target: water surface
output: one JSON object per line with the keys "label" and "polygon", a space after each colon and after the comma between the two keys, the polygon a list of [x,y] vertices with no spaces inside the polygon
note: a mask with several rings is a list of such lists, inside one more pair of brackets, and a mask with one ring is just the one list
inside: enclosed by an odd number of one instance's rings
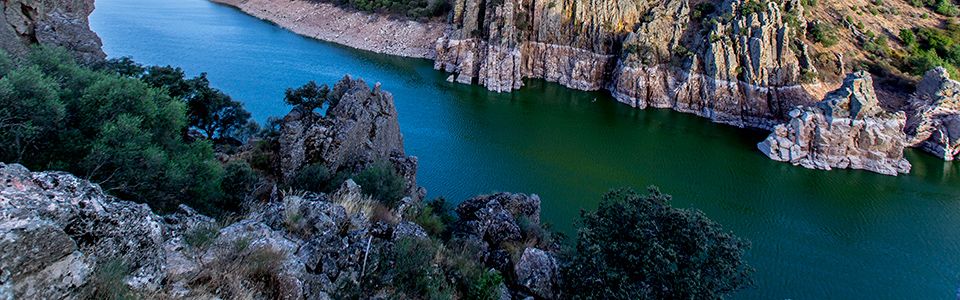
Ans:
{"label": "water surface", "polygon": [[474,195],[498,191],[537,193],[542,197],[544,219],[569,232],[580,210],[595,208],[601,194],[613,187],[656,185],[675,197],[674,206],[698,208],[738,235],[753,241],[748,260],[756,269],[757,287],[735,294],[736,299],[862,299],[954,299],[960,279],[960,166],[911,150],[906,154],[915,167],[909,176],[891,177],[860,171],[814,171],[768,160],[754,146],[766,133],[714,124],[700,118],[665,110],[636,110],[615,103],[607,94],[575,91],[539,81],[529,81],[524,89],[510,94],[493,93],[477,87],[445,82],[446,74],[433,70],[429,60],[399,58],[355,50],[302,37],[228,7],[199,0],[99,0],[91,22],[110,57],[131,56],[140,63],[181,66],[192,75],[207,71],[212,83],[243,102],[258,120],[284,115],[291,108],[282,103],[283,89],[313,80],[332,84],[347,73],[381,84],[395,95],[407,152],[420,158],[419,180],[431,197],[442,195],[457,202]]}

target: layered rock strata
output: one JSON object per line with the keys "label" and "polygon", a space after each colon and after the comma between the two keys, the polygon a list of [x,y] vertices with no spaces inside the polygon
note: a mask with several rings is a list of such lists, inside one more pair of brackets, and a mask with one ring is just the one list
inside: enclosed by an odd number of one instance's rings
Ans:
{"label": "layered rock strata", "polygon": [[89,62],[104,59],[106,56],[101,49],[102,45],[100,38],[89,28],[88,16],[94,11],[94,0],[54,0],[46,1],[10,0],[0,2],[1,11],[0,16],[0,48],[15,55],[23,55],[27,53],[30,46],[39,44],[43,45],[63,47],[73,52],[83,61]]}
{"label": "layered rock strata", "polygon": [[650,106],[697,114],[718,122],[742,126],[769,128],[786,119],[786,112],[794,106],[814,102],[801,86],[801,74],[814,72],[807,49],[793,32],[802,32],[802,28],[791,28],[787,18],[799,19],[795,24],[803,24],[803,9],[797,0],[784,3],[769,2],[757,10],[744,8],[746,1],[728,0],[708,19],[691,20],[691,6],[687,0],[656,2],[611,0],[588,2],[574,0],[554,1],[506,0],[502,1],[460,0],[455,3],[452,15],[452,29],[437,42],[435,68],[452,73],[450,81],[481,84],[491,90],[502,92],[520,88],[524,78],[540,78],[583,90],[609,89],[620,102],[641,108]]}
{"label": "layered rock strata", "polygon": [[824,100],[812,106],[800,106],[789,112],[791,119],[785,124],[777,125],[767,139],[758,144],[758,148],[771,159],[790,163],[808,168],[829,170],[833,168],[863,169],[883,174],[892,175],[910,172],[911,165],[904,157],[903,150],[907,145],[904,130],[907,115],[903,112],[886,112],[880,106],[875,93],[871,77],[866,71],[850,74],[839,89],[827,95]]}
{"label": "layered rock strata", "polygon": [[906,132],[908,136],[908,143],[913,146],[918,147],[945,160],[950,161],[960,157],[960,83],[950,79],[947,71],[943,68],[938,68],[927,72],[910,101],[913,114],[907,119]]}
{"label": "layered rock strata", "polygon": [[424,192],[416,183],[417,158],[405,155],[403,142],[392,94],[381,90],[379,83],[372,88],[361,79],[354,79],[347,76],[335,85],[328,98],[329,105],[324,115],[297,106],[284,118],[280,133],[280,169],[285,179],[292,178],[304,165],[316,163],[322,164],[332,171],[350,169],[358,171],[372,163],[382,161],[391,163],[397,171],[407,182],[407,194],[417,199],[421,198]]}

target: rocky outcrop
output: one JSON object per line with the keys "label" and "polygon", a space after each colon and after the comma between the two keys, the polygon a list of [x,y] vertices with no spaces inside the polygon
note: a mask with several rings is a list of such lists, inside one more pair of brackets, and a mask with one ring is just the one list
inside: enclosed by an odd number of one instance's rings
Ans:
{"label": "rocky outcrop", "polygon": [[317,163],[322,164],[332,171],[347,169],[362,170],[365,166],[378,161],[390,162],[401,176],[407,180],[407,194],[419,199],[424,191],[416,185],[417,158],[404,155],[403,142],[392,94],[381,90],[379,83],[372,88],[361,79],[354,79],[347,76],[335,85],[328,97],[329,106],[324,115],[299,107],[294,108],[282,121],[280,137],[280,165],[283,176],[288,179],[295,175],[298,170],[306,164]]}
{"label": "rocky outcrop", "polygon": [[947,71],[943,68],[938,68],[927,72],[910,101],[912,113],[907,120],[906,129],[909,144],[922,149],[948,161],[953,160],[960,157],[960,83],[950,79]]}
{"label": "rocky outcrop", "polygon": [[668,0],[664,2],[611,0],[588,2],[574,0],[558,1],[507,0],[503,1],[461,0],[454,5],[451,30],[437,42],[435,68],[453,73],[448,80],[463,83],[476,83],[500,92],[521,88],[523,78],[540,78],[583,90],[609,89],[620,102],[639,108],[649,107],[669,108],[706,117],[718,122],[741,126],[770,128],[786,119],[786,112],[793,106],[815,102],[801,87],[801,74],[815,72],[807,48],[793,32],[802,32],[803,28],[793,28],[787,23],[788,15],[803,25],[803,8],[799,1],[769,2],[758,8],[744,8],[748,1],[730,0],[720,5],[719,11],[706,18],[691,20],[691,9],[688,0]]}
{"label": "rocky outcrop", "polygon": [[[554,252],[557,248],[548,238],[540,227],[540,198],[536,195],[499,193],[480,196],[464,201],[455,209],[459,218],[454,227],[454,236],[478,247],[481,251],[477,254],[480,260],[498,270],[514,283],[516,298],[523,298],[527,296],[535,296],[542,299],[557,299],[559,269]],[[523,245],[519,250],[517,245]]]}
{"label": "rocky outcrop", "polygon": [[784,124],[777,125],[767,139],[758,144],[758,148],[771,159],[787,162],[809,168],[829,170],[833,168],[843,168],[862,169],[889,175],[909,172],[911,165],[904,157],[903,150],[907,145],[904,130],[907,115],[902,112],[893,113],[884,111],[876,97],[871,76],[865,72],[858,72],[848,76],[839,89],[827,95],[825,99],[814,106],[800,106],[790,112],[791,120]]}
{"label": "rocky outcrop", "polygon": [[0,48],[15,55],[23,55],[28,51],[30,46],[37,44],[63,47],[73,52],[83,61],[89,62],[104,59],[106,56],[101,49],[102,45],[101,40],[89,27],[88,17],[94,9],[94,0],[83,0],[73,1],[61,0],[41,1],[19,0],[0,1],[2,8],[0,15]]}
{"label": "rocky outcrop", "polygon": [[100,187],[66,173],[58,172],[32,173],[20,165],[7,165],[0,163],[0,237],[0,296],[9,299],[74,299],[83,298],[92,292],[89,283],[95,279],[98,270],[113,263],[122,262],[130,270],[123,282],[138,290],[157,290],[164,277],[163,222],[146,205],[118,200],[104,194]]}

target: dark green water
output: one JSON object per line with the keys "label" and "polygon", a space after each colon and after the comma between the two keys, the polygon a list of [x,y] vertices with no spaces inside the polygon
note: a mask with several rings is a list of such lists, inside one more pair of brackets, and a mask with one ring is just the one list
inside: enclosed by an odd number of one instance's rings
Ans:
{"label": "dark green water", "polygon": [[283,115],[290,109],[281,102],[283,89],[311,80],[332,83],[346,73],[381,82],[395,97],[408,152],[420,158],[419,180],[432,196],[442,195],[458,201],[477,194],[501,191],[536,193],[542,197],[544,218],[563,230],[570,230],[579,210],[594,208],[601,194],[613,187],[657,185],[675,197],[675,206],[697,208],[754,244],[748,258],[756,270],[757,287],[735,294],[735,298],[764,299],[955,299],[960,280],[960,164],[942,162],[915,150],[907,154],[915,169],[909,176],[891,177],[860,171],[812,171],[768,160],[754,148],[766,133],[713,124],[696,117],[665,110],[634,110],[616,103],[605,93],[580,92],[537,81],[528,82],[526,88],[511,94],[490,93],[481,88],[444,82],[446,75],[433,69],[430,61],[379,55],[304,38],[228,7],[197,0],[98,0],[91,26],[104,40],[105,50],[111,57],[130,56],[142,63],[179,65],[190,73],[207,72],[213,84],[244,102],[258,120]]}

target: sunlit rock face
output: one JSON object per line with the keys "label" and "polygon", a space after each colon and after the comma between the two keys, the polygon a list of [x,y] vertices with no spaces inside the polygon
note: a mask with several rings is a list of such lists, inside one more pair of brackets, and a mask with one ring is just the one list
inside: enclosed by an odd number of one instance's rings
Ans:
{"label": "sunlit rock face", "polygon": [[908,118],[906,129],[909,144],[922,149],[948,161],[956,159],[960,154],[960,82],[950,79],[947,71],[943,68],[938,68],[927,72],[910,101],[913,114]]}
{"label": "sunlit rock face", "polygon": [[904,158],[903,151],[907,145],[905,132],[906,114],[902,112],[888,112],[881,108],[875,94],[871,77],[866,71],[850,74],[839,89],[827,95],[824,100],[812,106],[800,106],[790,112],[791,119],[785,124],[777,125],[767,139],[758,144],[758,148],[771,159],[790,163],[808,168],[828,170],[834,168],[862,169],[889,175],[909,172],[912,165]]}
{"label": "sunlit rock face", "polygon": [[803,28],[790,28],[785,15],[803,17],[803,7],[796,1],[771,3],[756,11],[741,9],[745,1],[730,0],[718,5],[718,15],[727,16],[708,23],[701,20],[691,20],[691,8],[688,0],[646,1],[619,0],[589,1],[571,0],[553,1],[506,0],[502,1],[462,0],[454,4],[451,28],[437,43],[435,68],[452,73],[449,80],[467,84],[476,83],[494,91],[505,92],[520,88],[524,78],[540,78],[580,90],[608,89],[620,102],[639,108],[653,107],[669,108],[706,117],[714,121],[744,127],[770,128],[786,119],[786,113],[794,106],[816,102],[799,87],[801,74],[814,72],[805,46],[795,38],[795,32],[803,32]]}

